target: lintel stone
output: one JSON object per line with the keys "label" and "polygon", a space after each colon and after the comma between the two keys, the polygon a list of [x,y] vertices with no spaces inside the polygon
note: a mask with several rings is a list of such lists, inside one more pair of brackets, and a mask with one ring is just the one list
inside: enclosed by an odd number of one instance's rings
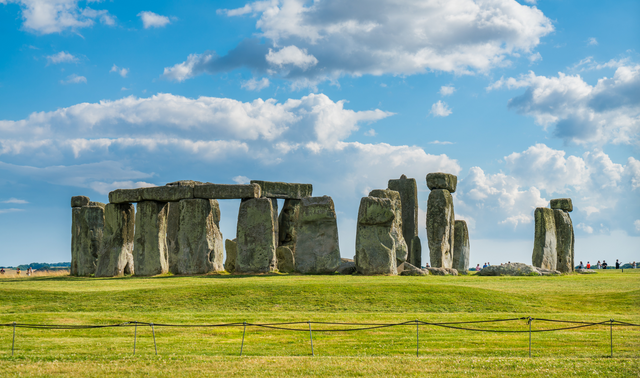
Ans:
{"label": "lintel stone", "polygon": [[551,209],[560,209],[568,212],[572,212],[573,209],[572,202],[571,198],[561,198],[559,199],[553,199],[550,201],[550,205]]}
{"label": "lintel stone", "polygon": [[262,197],[270,198],[293,199],[300,199],[312,196],[313,189],[312,184],[289,183],[279,182],[270,182],[266,181],[252,180],[250,184],[258,184],[261,189],[261,193]]}
{"label": "lintel stone", "polygon": [[429,173],[426,178],[428,188],[431,190],[438,189],[443,189],[447,190],[451,193],[455,192],[457,184],[457,176],[447,173],[437,172],[435,173]]}
{"label": "lintel stone", "polygon": [[73,196],[71,199],[71,207],[81,207],[88,206],[90,201],[90,198],[86,196]]}
{"label": "lintel stone", "polygon": [[196,185],[193,189],[193,194],[195,198],[212,199],[236,199],[259,198],[261,197],[261,189],[259,185],[255,184],[244,185],[222,184],[208,184]]}

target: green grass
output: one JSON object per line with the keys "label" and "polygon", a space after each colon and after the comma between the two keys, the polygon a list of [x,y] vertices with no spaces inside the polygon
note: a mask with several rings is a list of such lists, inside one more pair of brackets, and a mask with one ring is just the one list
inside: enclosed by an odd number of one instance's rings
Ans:
{"label": "green grass", "polygon": [[[570,275],[554,277],[480,277],[476,276],[422,277],[305,276],[293,275],[243,276],[213,275],[188,277],[164,276],[145,278],[132,277],[107,279],[64,277],[0,278],[0,323],[109,324],[130,321],[183,324],[205,324],[239,322],[321,321],[391,323],[417,319],[429,322],[478,320],[527,317],[600,322],[610,318],[640,324],[640,270],[607,270],[594,275]],[[605,358],[610,354],[609,326],[600,326],[571,330],[532,334],[532,359],[528,358],[528,333],[473,332],[420,325],[420,358],[416,358],[416,327],[412,325],[354,332],[320,332],[322,325],[312,325],[315,357],[311,357],[307,324],[295,326],[303,331],[286,331],[249,327],[245,338],[244,357],[239,356],[243,327],[215,328],[155,328],[159,355],[155,356],[150,327],[138,327],[137,355],[132,357],[134,329],[130,327],[82,330],[51,330],[17,329],[15,357],[11,357],[12,327],[0,328],[0,370],[4,375],[137,376],[197,376],[201,374],[233,376],[413,376],[417,375],[552,376],[581,375],[640,376],[640,327],[615,326],[613,334],[614,359]],[[527,330],[526,320],[478,325],[472,327],[508,330]],[[557,323],[533,322],[533,329],[559,327]]]}

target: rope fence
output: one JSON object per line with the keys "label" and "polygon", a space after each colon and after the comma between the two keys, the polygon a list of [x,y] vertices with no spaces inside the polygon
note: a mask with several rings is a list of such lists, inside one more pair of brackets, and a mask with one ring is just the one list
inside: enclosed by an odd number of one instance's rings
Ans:
{"label": "rope fence", "polygon": [[[571,321],[526,317],[458,322],[427,322],[419,320],[413,320],[396,323],[319,322],[315,321],[268,323],[253,323],[243,322],[212,324],[168,324],[132,321],[117,324],[97,325],[63,325],[47,324],[13,323],[0,324],[0,327],[13,327],[12,346],[12,357],[15,351],[16,328],[48,330],[75,330],[134,327],[134,333],[133,354],[136,355],[137,331],[138,326],[149,326],[152,331],[155,353],[158,354],[155,331],[155,327],[197,328],[243,327],[242,339],[240,349],[240,356],[243,355],[244,344],[247,327],[255,327],[276,330],[309,332],[309,336],[311,351],[311,356],[315,356],[313,344],[313,332],[347,332],[371,330],[401,326],[416,326],[416,356],[419,357],[419,341],[420,325],[476,332],[507,333],[529,333],[529,357],[531,357],[532,339],[532,333],[552,332],[585,328],[605,325],[609,325],[610,331],[610,358],[613,358],[613,326],[640,327],[640,324],[635,324],[612,319],[599,322]],[[521,321],[527,320],[528,330],[513,330],[472,328],[462,325],[495,323]],[[532,322],[552,323],[571,324],[563,327],[539,329],[532,329]],[[316,325],[330,328],[320,328],[312,329],[312,325]],[[337,327],[351,327],[349,328],[335,328]],[[305,325],[309,327],[299,327]]]}

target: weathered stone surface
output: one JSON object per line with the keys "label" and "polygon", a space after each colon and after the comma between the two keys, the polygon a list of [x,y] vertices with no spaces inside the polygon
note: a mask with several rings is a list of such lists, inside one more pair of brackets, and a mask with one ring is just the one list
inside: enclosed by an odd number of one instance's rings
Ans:
{"label": "weathered stone surface", "polygon": [[230,273],[234,273],[236,268],[237,250],[237,239],[230,240],[226,238],[225,242],[225,246],[226,258],[224,265],[226,271]]}
{"label": "weathered stone surface", "polygon": [[536,268],[543,276],[558,275],[562,274],[560,271],[556,270],[551,270],[543,268]]}
{"label": "weathered stone surface", "polygon": [[88,206],[90,201],[90,198],[86,196],[73,196],[71,199],[71,207],[79,207]]}
{"label": "weathered stone surface", "polygon": [[251,180],[251,184],[258,184],[261,189],[261,193],[262,197],[288,199],[300,199],[310,197],[313,189],[311,184],[288,183],[280,182],[274,182],[255,180]]}
{"label": "weathered stone surface", "polygon": [[557,243],[555,221],[554,210],[547,208],[538,208],[534,211],[535,225],[535,230],[534,245],[532,257],[532,265],[536,267],[552,270],[556,270],[557,262]]}
{"label": "weathered stone surface", "polygon": [[281,246],[276,249],[277,262],[278,266],[278,271],[284,273],[290,273],[295,271],[295,259],[294,254],[292,250],[289,246]]}
{"label": "weathered stone surface", "polygon": [[419,236],[415,236],[411,239],[409,249],[408,262],[415,266],[421,266],[421,258],[422,254],[421,241]]}
{"label": "weathered stone surface", "polygon": [[307,274],[332,274],[337,270],[341,262],[336,214],[333,200],[328,196],[321,197],[310,197],[302,199],[295,226],[296,231],[295,258],[296,271]]}
{"label": "weathered stone surface", "polygon": [[[402,271],[399,275],[408,276],[420,276],[429,275],[429,271],[425,269],[418,268],[407,262],[402,263]],[[400,266],[399,269],[400,271]]]}
{"label": "weathered stone surface", "polygon": [[237,249],[236,272],[241,273],[266,273],[275,271],[277,268],[276,256],[275,252],[277,241],[275,237],[275,227],[272,215],[272,201],[268,198],[255,198],[253,199],[247,199],[242,201],[239,210],[237,228]]}
{"label": "weathered stone surface", "polygon": [[401,264],[407,259],[408,253],[408,247],[406,242],[402,233],[402,207],[401,198],[399,192],[392,190],[382,190],[378,189],[376,190],[372,190],[369,194],[370,197],[383,198],[391,199],[394,213],[394,218],[390,232],[395,242],[395,249],[397,265]]}
{"label": "weathered stone surface", "polygon": [[193,193],[195,198],[214,199],[236,199],[259,198],[261,197],[261,193],[260,186],[256,184],[243,185],[211,184],[207,183],[207,184],[198,185],[194,186]]}
{"label": "weathered stone surface", "polygon": [[137,213],[135,217],[134,256],[135,275],[140,276],[151,276],[168,272],[168,253],[166,243],[168,204],[163,202],[149,201],[142,201],[137,204]]}
{"label": "weathered stone surface", "polygon": [[293,248],[293,252],[295,253],[296,234],[297,234],[295,225],[298,217],[301,201],[302,200],[290,199],[286,199],[284,202],[283,207],[280,213],[278,221],[279,225],[279,245],[287,245]]}
{"label": "weathered stone surface", "polygon": [[89,207],[99,207],[103,209],[105,209],[106,204],[100,202],[90,201],[88,204]]}
{"label": "weathered stone surface", "polygon": [[117,189],[109,193],[109,202],[117,204],[121,203],[125,203],[138,202],[142,200],[142,196],[141,189]]}
{"label": "weathered stone surface", "polygon": [[406,243],[409,248],[407,259],[408,262],[415,266],[421,266],[421,248],[418,254],[414,254],[411,245],[413,239],[418,236],[418,204],[417,185],[416,180],[412,178],[408,178],[403,174],[400,179],[388,181],[388,188],[395,191],[399,192],[401,198],[402,210],[402,232]]}
{"label": "weathered stone surface", "polygon": [[469,234],[466,221],[462,220],[456,220],[455,223],[453,258],[452,267],[457,270],[461,274],[469,269],[470,252]]}
{"label": "weathered stone surface", "polygon": [[559,199],[553,199],[550,201],[550,205],[551,209],[560,209],[568,212],[572,212],[573,209],[572,202],[571,198],[561,198]]}
{"label": "weathered stone surface", "polygon": [[429,195],[427,205],[426,228],[428,242],[430,253],[430,262],[432,267],[436,267],[451,268],[453,263],[453,256],[455,228],[453,200],[450,192],[444,189],[433,189]]}
{"label": "weathered stone surface", "polygon": [[169,229],[167,233],[167,241],[169,264],[169,270],[175,274],[201,274],[223,271],[223,239],[219,228],[220,212],[217,200],[201,199],[185,199],[171,204],[169,210]]}
{"label": "weathered stone surface", "polygon": [[495,265],[484,268],[477,272],[476,274],[480,276],[537,276],[542,275],[536,267],[522,263],[509,263],[502,265]]}
{"label": "weathered stone surface", "polygon": [[194,188],[190,186],[160,186],[156,187],[140,188],[139,190],[141,194],[142,200],[147,201],[170,202],[176,202],[185,199],[189,199],[193,198],[193,194]]}
{"label": "weathered stone surface", "polygon": [[341,258],[341,262],[339,267],[338,268],[338,273],[342,275],[349,275],[354,273],[357,271],[355,262],[351,259]]}
{"label": "weathered stone surface", "polygon": [[424,268],[429,271],[430,274],[435,275],[445,276],[450,275],[457,276],[458,274],[457,270],[452,268],[445,268],[431,267],[427,267],[429,268]]}
{"label": "weathered stone surface", "polygon": [[278,244],[279,236],[279,232],[278,211],[278,204],[277,199],[273,198],[270,198],[272,207],[271,208],[272,221],[274,226],[274,237],[276,249],[278,247],[279,243]]}
{"label": "weathered stone surface", "polygon": [[391,234],[392,224],[395,218],[394,205],[392,200],[387,198],[367,197],[363,197],[360,204],[358,216],[358,224],[356,238],[356,257],[355,259],[357,271],[362,274],[369,275],[385,274],[392,275],[397,275],[396,242]]}
{"label": "weathered stone surface", "polygon": [[429,173],[426,178],[428,188],[431,190],[438,189],[442,189],[447,190],[451,193],[455,192],[457,185],[457,176],[450,174],[439,172],[435,173]]}
{"label": "weathered stone surface", "polygon": [[571,219],[568,212],[560,209],[553,209],[556,229],[556,237],[557,243],[556,247],[557,255],[557,260],[556,269],[563,273],[568,273],[574,271],[573,258],[573,246],[574,242],[573,237],[573,228]]}
{"label": "weathered stone surface", "polygon": [[72,207],[72,251],[71,274],[82,276],[87,276],[95,273],[98,255],[103,238],[104,226],[104,209],[98,206]]}
{"label": "weathered stone surface", "polygon": [[133,258],[135,215],[135,208],[133,204],[110,204],[106,204],[104,215],[105,219],[104,232],[101,247],[98,256],[95,277],[109,277],[122,276],[125,274],[134,274],[135,270]]}
{"label": "weathered stone surface", "polygon": [[177,186],[181,186],[194,187],[197,185],[203,185],[204,183],[198,181],[190,180],[180,180],[175,182],[167,183],[166,186],[168,187]]}

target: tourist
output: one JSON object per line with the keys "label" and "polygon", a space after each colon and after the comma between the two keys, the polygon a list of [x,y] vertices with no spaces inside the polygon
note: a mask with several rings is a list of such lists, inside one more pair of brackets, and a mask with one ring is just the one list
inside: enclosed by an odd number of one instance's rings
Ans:
{"label": "tourist", "polygon": [[485,262],[482,268],[485,269],[483,268],[487,268],[487,266],[488,266],[486,262]]}
{"label": "tourist", "polygon": [[479,262],[476,267],[476,271],[480,271],[481,269]]}
{"label": "tourist", "polygon": [[16,275],[20,275],[20,271],[21,272],[19,267],[17,268],[16,269]]}
{"label": "tourist", "polygon": [[586,267],[588,269],[592,268],[591,267],[590,263],[588,260]]}
{"label": "tourist", "polygon": [[581,260],[579,266],[578,264],[578,269],[584,269],[583,263]]}
{"label": "tourist", "polygon": [[426,268],[430,268],[430,266],[428,262],[426,264]]}
{"label": "tourist", "polygon": [[489,267],[491,266],[489,261],[487,264],[488,268]]}
{"label": "tourist", "polygon": [[601,269],[601,264],[600,260],[598,260],[597,265],[597,269]]}
{"label": "tourist", "polygon": [[620,269],[620,264],[618,259],[616,259],[615,268],[616,269]]}
{"label": "tourist", "polygon": [[636,263],[635,260],[632,264],[632,269],[636,269]]}
{"label": "tourist", "polygon": [[0,268],[0,274],[5,274],[5,269],[4,268]]}
{"label": "tourist", "polygon": [[606,260],[603,260],[602,267],[602,269],[607,269],[608,263],[607,265]]}
{"label": "tourist", "polygon": [[27,271],[27,276],[31,276],[33,272],[32,267],[29,267]]}

